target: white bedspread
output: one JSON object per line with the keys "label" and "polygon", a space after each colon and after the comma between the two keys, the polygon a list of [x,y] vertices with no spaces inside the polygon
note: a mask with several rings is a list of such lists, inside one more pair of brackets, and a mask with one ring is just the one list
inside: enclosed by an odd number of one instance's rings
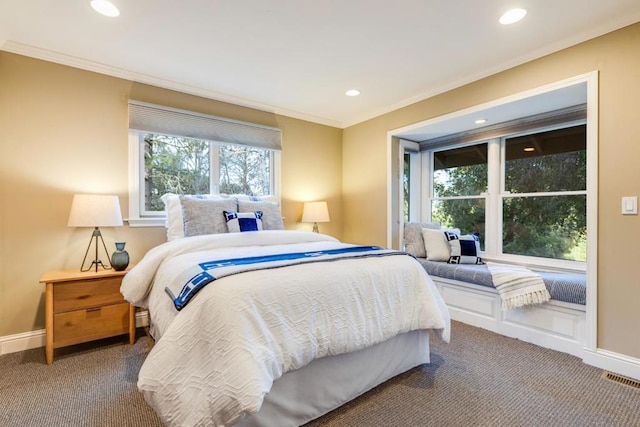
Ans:
{"label": "white bedspread", "polygon": [[204,287],[183,310],[178,313],[164,289],[167,283],[180,277],[184,269],[223,253],[226,257],[297,251],[331,249],[346,246],[329,236],[297,231],[264,231],[192,237],[168,242],[153,249],[124,278],[121,291],[130,302],[150,309],[155,344],[139,373],[138,387],[166,424],[171,426],[230,425],[240,420],[244,414],[252,414],[258,411],[273,382],[289,371],[303,367],[315,358],[355,351],[383,341],[403,332],[419,329],[436,329],[444,340],[449,341],[449,313],[435,286],[420,264],[412,257],[405,255],[340,260],[253,271],[223,278]]}

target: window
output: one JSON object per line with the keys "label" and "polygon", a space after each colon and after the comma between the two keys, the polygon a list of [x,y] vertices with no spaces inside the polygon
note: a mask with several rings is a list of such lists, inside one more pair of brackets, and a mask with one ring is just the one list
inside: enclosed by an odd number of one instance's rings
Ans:
{"label": "window", "polygon": [[488,184],[487,143],[482,143],[443,151],[435,152],[433,156],[433,172],[432,177],[433,195],[431,203],[432,215],[432,220],[439,222],[446,228],[459,228],[466,233],[478,233],[481,238],[481,248],[484,248],[485,224],[485,196]]}
{"label": "window", "polygon": [[143,187],[144,187],[143,215],[164,211],[164,205],[160,198],[165,193],[184,194],[208,194],[212,193],[243,194],[258,196],[271,194],[271,172],[272,154],[271,150],[228,144],[224,144],[195,139],[145,133],[139,133],[144,161]]}
{"label": "window", "polygon": [[461,229],[462,233],[479,233],[485,256],[498,258],[521,257],[536,258],[538,263],[548,263],[539,259],[586,262],[586,171],[587,157],[585,124],[573,124],[551,129],[525,132],[451,148],[429,150],[431,185],[429,200],[432,220],[441,222],[444,227]]}
{"label": "window", "polygon": [[502,196],[502,253],[577,261],[586,261],[586,125],[582,125],[510,138],[505,138],[504,189]]}
{"label": "window", "polygon": [[164,216],[164,205],[160,197],[165,193],[184,194],[212,194],[219,193],[256,195],[278,194],[277,170],[279,162],[280,131],[276,129],[178,110],[130,101],[130,204],[129,223],[133,225],[159,225],[164,222],[158,220]]}

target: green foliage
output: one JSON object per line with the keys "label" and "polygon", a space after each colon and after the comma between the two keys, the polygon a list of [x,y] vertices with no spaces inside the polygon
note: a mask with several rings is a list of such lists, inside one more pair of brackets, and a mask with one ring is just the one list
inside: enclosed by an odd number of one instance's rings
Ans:
{"label": "green foliage", "polygon": [[144,140],[145,182],[145,199],[146,209],[152,211],[163,211],[164,206],[160,198],[164,193],[187,194],[208,194],[210,189],[209,185],[210,181],[209,146],[208,142],[200,140],[153,134],[146,134]]}
{"label": "green foliage", "polygon": [[219,183],[219,192],[229,194],[268,195],[271,187],[271,154],[269,150],[229,144],[216,144],[196,139],[153,134],[146,134],[144,138],[145,186],[145,208],[149,211],[162,211],[165,207],[160,198],[165,193],[184,194],[211,194],[211,149],[217,150],[216,155],[219,177],[213,177],[215,183]]}
{"label": "green foliage", "polygon": [[[507,161],[505,172],[505,187],[510,194],[503,198],[503,253],[550,258],[586,261],[586,195],[553,195],[537,196],[530,193],[585,190],[586,186],[586,151],[574,151],[543,156],[539,155]],[[441,222],[443,226],[460,228],[463,233],[479,232],[482,243],[485,237],[485,218],[484,199],[455,199],[435,200],[432,215],[433,220]],[[448,197],[477,195],[486,190],[487,180],[487,164],[478,164],[437,170],[434,176],[434,194],[438,197]]]}
{"label": "green foliage", "polygon": [[270,193],[270,152],[266,150],[234,145],[220,145],[220,192],[230,194],[265,195]]}
{"label": "green foliage", "polygon": [[[550,258],[586,261],[586,253],[575,251],[577,247],[586,246],[586,196],[580,195],[563,196],[517,197],[505,199],[503,205],[503,253],[527,255]],[[586,190],[586,151],[582,151],[566,152],[511,160],[507,162],[505,181],[506,189],[512,193],[524,193]]]}
{"label": "green foliage", "polygon": [[409,218],[410,200],[410,185],[411,187],[410,178],[410,154],[406,153],[405,152],[403,165],[404,167],[402,179],[403,179],[403,198],[404,204],[403,209],[404,217],[404,221],[407,222],[411,219]]}
{"label": "green foliage", "polygon": [[586,190],[586,151],[577,151],[509,160],[506,165],[505,178],[505,190],[515,193],[565,191]]}
{"label": "green foliage", "polygon": [[438,197],[445,197],[471,195],[478,195],[487,190],[487,163],[483,164],[478,164],[467,166],[453,167],[436,171],[434,175],[434,194]]}
{"label": "green foliage", "polygon": [[459,228],[463,234],[478,233],[480,237],[480,242],[481,248],[484,248],[485,230],[485,202],[484,198],[475,198],[471,199],[460,199],[444,200],[435,202],[432,216],[432,220],[441,224],[443,228]]}
{"label": "green foliage", "polygon": [[586,196],[578,195],[573,196],[516,197],[504,199],[503,208],[503,252],[507,253],[559,259],[571,259],[584,261],[585,259],[575,258],[581,255],[573,249],[586,242]]}

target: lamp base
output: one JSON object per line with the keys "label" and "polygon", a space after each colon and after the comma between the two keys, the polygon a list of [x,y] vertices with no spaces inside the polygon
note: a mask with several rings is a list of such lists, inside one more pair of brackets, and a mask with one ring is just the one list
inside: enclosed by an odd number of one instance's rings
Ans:
{"label": "lamp base", "polygon": [[319,230],[317,222],[314,222],[313,228],[312,231],[316,233],[319,233]]}
{"label": "lamp base", "polygon": [[[99,267],[105,270],[109,270],[112,269],[111,265],[106,265],[99,259],[98,254],[98,241],[102,241],[102,247],[103,247],[108,259],[109,259],[109,255],[101,233],[99,227],[95,227],[91,237],[86,251],[82,262],[80,272],[86,272],[91,270],[95,267],[95,272],[97,272]],[[88,253],[91,247],[92,242],[95,238],[95,258],[87,268],[84,268]]]}

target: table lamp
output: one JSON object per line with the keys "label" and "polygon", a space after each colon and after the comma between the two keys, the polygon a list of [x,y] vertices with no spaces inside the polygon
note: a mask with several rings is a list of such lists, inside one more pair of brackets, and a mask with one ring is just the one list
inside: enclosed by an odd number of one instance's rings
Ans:
{"label": "table lamp", "polygon": [[313,232],[319,233],[318,226],[317,222],[329,222],[330,220],[327,203],[326,201],[318,201],[316,202],[304,202],[303,209],[302,222],[313,222]]}
{"label": "table lamp", "polygon": [[[94,195],[76,194],[73,198],[71,209],[68,222],[68,226],[73,227],[94,227],[94,229],[81,266],[81,271],[85,272],[90,270],[95,266],[96,273],[99,267],[106,269],[111,269],[111,265],[105,265],[99,258],[99,241],[101,242],[108,260],[110,255],[107,250],[99,227],[110,227],[123,225],[118,196],[114,195]],[[85,268],[86,259],[94,238],[95,240],[95,258],[89,266]]]}

